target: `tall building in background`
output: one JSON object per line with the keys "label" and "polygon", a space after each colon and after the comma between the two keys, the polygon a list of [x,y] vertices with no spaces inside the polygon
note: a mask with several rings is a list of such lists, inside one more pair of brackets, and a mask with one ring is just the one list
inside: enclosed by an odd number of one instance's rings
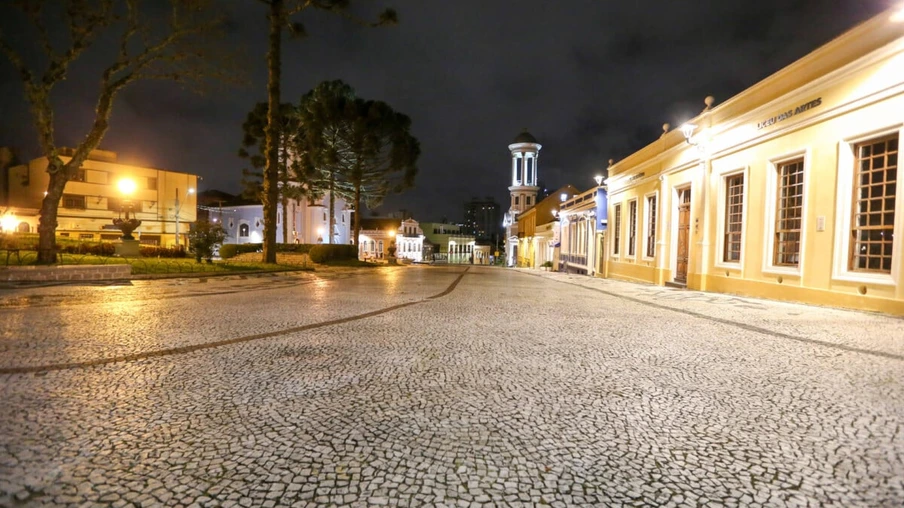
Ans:
{"label": "tall building in background", "polygon": [[465,230],[479,239],[490,240],[495,244],[499,237],[501,226],[500,206],[493,198],[489,196],[483,199],[474,198],[469,202],[465,204],[464,222]]}
{"label": "tall building in background", "polygon": [[508,188],[511,195],[510,208],[505,217],[504,224],[506,231],[506,266],[514,266],[517,259],[518,239],[518,232],[517,215],[536,204],[537,195],[540,188],[537,184],[538,180],[538,167],[537,163],[539,152],[542,147],[530,133],[525,130],[514,139],[508,147],[511,153],[512,161],[512,179],[511,184]]}

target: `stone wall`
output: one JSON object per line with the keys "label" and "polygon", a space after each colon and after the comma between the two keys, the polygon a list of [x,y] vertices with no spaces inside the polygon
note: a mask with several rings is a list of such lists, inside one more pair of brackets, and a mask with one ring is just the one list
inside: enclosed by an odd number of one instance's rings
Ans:
{"label": "stone wall", "polygon": [[0,268],[0,281],[59,281],[104,280],[127,279],[131,278],[131,266],[127,264],[117,264],[113,265],[74,265],[52,266],[24,266]]}

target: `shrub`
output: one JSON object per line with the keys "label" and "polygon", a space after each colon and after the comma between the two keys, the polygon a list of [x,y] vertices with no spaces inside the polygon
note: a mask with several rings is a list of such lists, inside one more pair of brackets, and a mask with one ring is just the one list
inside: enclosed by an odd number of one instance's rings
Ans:
{"label": "shrub", "polygon": [[238,249],[238,245],[234,244],[223,244],[219,250],[219,254],[222,259],[228,259],[236,256]]}
{"label": "shrub", "polygon": [[183,246],[170,248],[151,245],[140,245],[140,253],[142,257],[167,258],[182,258],[188,256]]}
{"label": "shrub", "polygon": [[223,242],[226,237],[226,232],[219,224],[201,220],[194,223],[188,237],[197,262],[201,262],[202,258],[206,258],[207,262],[211,262],[213,255],[214,246]]}
{"label": "shrub", "polygon": [[290,252],[303,254],[307,254],[311,251],[309,250],[317,244],[296,244],[292,243],[290,244],[277,244],[277,252]]}
{"label": "shrub", "polygon": [[340,260],[355,259],[357,256],[357,248],[353,245],[319,244],[313,246],[308,253],[312,261],[316,263],[322,263],[335,260]]}
{"label": "shrub", "polygon": [[240,244],[236,246],[236,254],[249,253],[258,252],[262,252],[262,243],[247,243],[245,244]]}

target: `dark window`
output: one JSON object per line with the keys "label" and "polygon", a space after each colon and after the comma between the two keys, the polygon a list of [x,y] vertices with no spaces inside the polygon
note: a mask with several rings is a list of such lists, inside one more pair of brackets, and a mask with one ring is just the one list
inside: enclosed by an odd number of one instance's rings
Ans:
{"label": "dark window", "polygon": [[621,212],[621,205],[619,204],[614,206],[614,220],[613,245],[613,255],[618,255],[620,251],[619,249],[620,243],[620,234]]}
{"label": "dark window", "polygon": [[852,238],[850,258],[850,269],[860,271],[890,273],[892,265],[896,191],[897,182],[898,134],[889,136],[855,145],[855,178],[853,188],[853,197]]}
{"label": "dark window", "polygon": [[86,180],[86,173],[85,169],[78,169],[75,174],[71,179],[70,181],[77,182],[85,182]]}
{"label": "dark window", "polygon": [[156,177],[149,177],[147,181],[147,186],[148,190],[157,190],[157,186],[158,180]]}
{"label": "dark window", "polygon": [[249,231],[250,229],[248,224],[242,223],[244,224],[240,224],[239,229],[239,236],[242,237],[248,237],[249,235]]}
{"label": "dark window", "polygon": [[80,195],[64,194],[62,200],[62,207],[72,209],[86,209],[86,196]]}

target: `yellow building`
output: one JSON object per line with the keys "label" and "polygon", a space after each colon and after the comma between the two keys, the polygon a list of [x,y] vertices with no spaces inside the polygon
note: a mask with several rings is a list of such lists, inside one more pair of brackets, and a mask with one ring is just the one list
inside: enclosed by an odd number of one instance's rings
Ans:
{"label": "yellow building", "polygon": [[708,97],[705,110],[680,130],[667,131],[658,140],[609,168],[609,235],[606,251],[608,276],[615,278],[686,286],[690,288],[904,314],[904,200],[895,199],[904,186],[897,174],[898,143],[904,130],[904,15],[889,11],[862,24],[720,105]]}
{"label": "yellow building", "polygon": [[565,185],[531,207],[516,215],[518,242],[518,253],[516,265],[520,267],[535,268],[542,267],[544,263],[549,262],[555,267],[557,264],[556,247],[559,242],[559,229],[558,217],[565,199],[570,199],[581,192],[573,185]]}
{"label": "yellow building", "polygon": [[[75,178],[67,183],[59,206],[57,235],[86,241],[115,240],[121,238],[121,232],[113,226],[112,220],[122,214],[124,206],[130,205],[131,213],[143,222],[133,234],[143,243],[166,246],[185,245],[185,235],[196,218],[196,198],[194,194],[198,177],[191,174],[120,164],[114,151],[93,150]],[[16,229],[23,232],[37,232],[40,205],[49,181],[47,158],[41,157],[22,165],[11,167],[8,172],[8,201],[5,205],[7,215],[15,215]],[[123,179],[131,179],[137,186],[132,196],[124,196],[116,184]],[[64,156],[62,161],[67,162],[71,157]]]}

